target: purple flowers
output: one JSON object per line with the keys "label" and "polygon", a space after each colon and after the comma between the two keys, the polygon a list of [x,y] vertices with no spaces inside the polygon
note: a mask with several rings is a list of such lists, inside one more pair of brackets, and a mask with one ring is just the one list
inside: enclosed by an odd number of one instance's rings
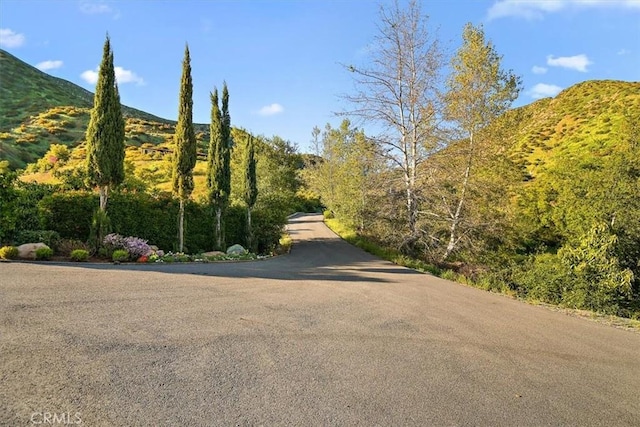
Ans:
{"label": "purple flowers", "polygon": [[115,233],[111,233],[104,237],[103,243],[111,251],[119,249],[126,250],[129,254],[130,258],[135,260],[142,256],[148,256],[153,252],[146,240],[136,237],[129,236],[128,238]]}

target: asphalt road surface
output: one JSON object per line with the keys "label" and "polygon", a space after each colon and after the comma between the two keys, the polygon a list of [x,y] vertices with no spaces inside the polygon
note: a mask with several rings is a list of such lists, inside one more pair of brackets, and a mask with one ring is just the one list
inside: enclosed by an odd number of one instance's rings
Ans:
{"label": "asphalt road surface", "polygon": [[372,425],[395,426],[640,426],[640,335],[435,278],[381,261],[341,241],[322,224],[320,215],[294,218],[289,228],[295,243],[291,254],[258,262],[155,265],[0,263],[0,424],[7,425],[61,424],[135,426]]}

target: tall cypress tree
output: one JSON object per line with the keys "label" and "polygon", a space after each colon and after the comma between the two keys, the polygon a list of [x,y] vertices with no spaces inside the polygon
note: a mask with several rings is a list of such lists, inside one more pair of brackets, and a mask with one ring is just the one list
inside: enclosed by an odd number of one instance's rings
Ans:
{"label": "tall cypress tree", "polygon": [[119,94],[115,77],[113,56],[108,35],[104,44],[102,61],[100,65],[97,83],[94,98],[94,106],[91,112],[90,119],[86,133],[87,149],[86,165],[89,178],[92,184],[98,186],[100,194],[100,211],[105,215],[110,187],[120,184],[124,180],[125,132],[125,123],[122,114]]}
{"label": "tall cypress tree", "polygon": [[231,192],[231,168],[230,168],[232,144],[231,129],[231,122],[229,110],[229,95],[226,81],[223,82],[222,99],[222,133],[224,145],[224,175],[223,186],[225,197],[225,207],[228,202]]}
{"label": "tall cypress tree", "polygon": [[207,186],[209,203],[215,212],[216,220],[214,231],[215,249],[222,250],[222,214],[224,199],[224,158],[225,144],[223,143],[222,116],[219,105],[218,89],[214,87],[214,91],[210,95],[211,107],[210,141],[209,143],[207,161]]}
{"label": "tall cypress tree", "polygon": [[256,161],[255,156],[254,141],[252,135],[247,135],[246,144],[243,160],[244,174],[244,187],[243,198],[247,206],[247,240],[249,248],[253,251],[253,237],[251,217],[251,211],[257,199],[258,194],[256,170]]}
{"label": "tall cypress tree", "polygon": [[182,74],[179,101],[179,110],[174,139],[174,146],[172,172],[173,193],[179,198],[179,251],[184,251],[184,205],[191,195],[194,187],[193,172],[196,163],[197,153],[196,141],[192,118],[193,104],[192,96],[193,92],[189,49],[186,45],[182,67]]}
{"label": "tall cypress tree", "polygon": [[222,110],[220,110],[218,92],[216,87],[211,95],[212,107],[211,111],[210,142],[208,151],[207,168],[207,185],[209,202],[215,212],[216,220],[214,233],[216,249],[223,250],[223,215],[229,199],[231,183],[230,158],[231,143],[230,118],[228,107],[228,101],[229,97],[226,82],[223,87]]}

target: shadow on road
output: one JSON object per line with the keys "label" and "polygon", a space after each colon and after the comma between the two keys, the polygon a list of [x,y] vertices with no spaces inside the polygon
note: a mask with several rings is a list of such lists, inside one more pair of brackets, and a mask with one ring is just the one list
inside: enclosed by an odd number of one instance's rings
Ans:
{"label": "shadow on road", "polygon": [[392,281],[385,278],[383,274],[422,274],[412,270],[400,267],[373,256],[347,243],[328,230],[322,221],[322,216],[310,215],[293,218],[288,225],[288,230],[295,242],[290,254],[280,256],[264,260],[237,262],[129,264],[116,265],[106,263],[102,264],[50,263],[38,263],[44,266],[58,265],[75,269],[90,269],[120,271],[134,271],[155,272],[171,274],[189,274],[206,276],[242,278],[260,278],[281,280],[310,281],[377,282],[383,283]]}

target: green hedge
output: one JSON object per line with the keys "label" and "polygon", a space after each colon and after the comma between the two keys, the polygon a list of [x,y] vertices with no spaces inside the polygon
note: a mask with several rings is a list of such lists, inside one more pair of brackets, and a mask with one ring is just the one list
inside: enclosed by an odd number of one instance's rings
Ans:
{"label": "green hedge", "polygon": [[[142,238],[164,250],[176,250],[177,238],[178,202],[169,195],[152,196],[145,193],[111,193],[107,210],[113,232],[126,236],[134,236]],[[98,207],[98,196],[92,193],[80,192],[66,192],[47,195],[37,205],[42,228],[55,231],[64,239],[75,239],[86,241],[90,233],[92,215]],[[213,241],[214,217],[210,208],[206,205],[188,201],[185,207],[185,252],[194,253],[213,250]],[[252,212],[254,238],[260,253],[265,253],[274,249],[286,223],[286,213],[262,207]],[[227,245],[238,243],[246,247],[246,208],[238,206],[228,208],[225,217],[225,241]]]}

